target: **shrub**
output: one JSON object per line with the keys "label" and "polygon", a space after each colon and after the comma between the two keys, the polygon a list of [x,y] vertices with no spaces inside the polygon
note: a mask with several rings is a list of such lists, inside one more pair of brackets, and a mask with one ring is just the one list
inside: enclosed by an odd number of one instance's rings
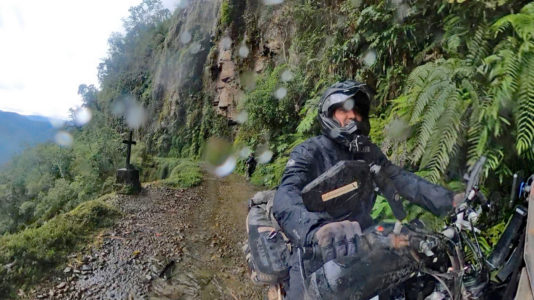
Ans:
{"label": "shrub", "polygon": [[169,177],[162,182],[165,184],[174,187],[187,188],[195,186],[201,183],[202,179],[202,174],[198,163],[192,161],[187,159],[180,159],[179,162],[172,170]]}
{"label": "shrub", "polygon": [[[58,266],[64,261],[67,254],[77,250],[79,246],[88,241],[92,233],[98,229],[112,225],[114,217],[118,216],[118,211],[103,201],[105,196],[96,200],[88,201],[83,203],[70,212],[58,215],[41,226],[36,228],[30,228],[14,234],[6,234],[0,238],[0,285],[0,298],[10,295],[12,287],[22,287],[35,282],[43,277],[48,270]],[[10,268],[5,268],[4,265],[10,265]]]}

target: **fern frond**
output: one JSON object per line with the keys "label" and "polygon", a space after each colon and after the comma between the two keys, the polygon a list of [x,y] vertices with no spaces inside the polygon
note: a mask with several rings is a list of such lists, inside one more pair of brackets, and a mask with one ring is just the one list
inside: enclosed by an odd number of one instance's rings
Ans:
{"label": "fern frond", "polygon": [[481,60],[485,58],[491,53],[489,37],[489,28],[487,24],[480,24],[474,34],[472,39],[469,39],[466,41],[469,52],[467,56],[470,65],[475,65],[479,64]]}
{"label": "fern frond", "polygon": [[492,28],[496,35],[497,35],[505,31],[509,28],[512,27],[517,35],[521,37],[522,40],[529,40],[534,38],[534,15],[532,5],[531,3],[525,6],[518,14],[513,14],[507,15],[501,18],[495,22],[492,26]]}
{"label": "fern frond", "polygon": [[516,147],[518,154],[519,154],[532,148],[534,139],[534,53],[527,53],[521,60],[522,70],[521,74],[517,81],[519,81],[517,93],[518,97],[517,128],[517,136]]}
{"label": "fern frond", "polygon": [[459,101],[459,93],[451,94],[445,103],[446,109],[440,117],[437,125],[437,129],[433,136],[429,146],[422,157],[420,166],[430,171],[428,177],[432,182],[437,182],[442,174],[445,172],[449,164],[450,158],[454,155],[461,126],[461,101]]}
{"label": "fern frond", "polygon": [[426,110],[419,128],[419,134],[417,140],[417,145],[414,151],[413,151],[411,160],[416,163],[421,157],[425,151],[428,141],[435,132],[437,123],[446,108],[446,104],[448,98],[452,96],[455,91],[455,87],[450,84],[445,83],[438,86],[440,87],[438,97],[430,105],[429,103],[430,109]]}

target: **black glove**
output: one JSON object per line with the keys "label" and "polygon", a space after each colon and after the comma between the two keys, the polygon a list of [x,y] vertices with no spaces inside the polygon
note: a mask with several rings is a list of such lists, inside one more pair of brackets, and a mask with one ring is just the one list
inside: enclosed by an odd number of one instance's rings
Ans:
{"label": "black glove", "polygon": [[366,161],[367,163],[382,166],[389,162],[387,158],[383,153],[378,146],[371,142],[367,136],[359,135],[351,142],[350,151],[354,153],[355,159],[361,159]]}
{"label": "black glove", "polygon": [[354,221],[353,222],[347,221],[343,221],[339,222],[335,222],[324,225],[316,232],[314,236],[321,250],[321,253],[324,263],[337,257],[352,255],[356,253],[356,237],[362,234],[361,228],[358,222]]}

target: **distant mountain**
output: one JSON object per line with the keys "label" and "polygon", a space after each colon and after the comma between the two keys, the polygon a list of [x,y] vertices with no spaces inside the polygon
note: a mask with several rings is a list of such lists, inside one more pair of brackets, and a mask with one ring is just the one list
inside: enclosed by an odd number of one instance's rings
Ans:
{"label": "distant mountain", "polygon": [[38,116],[25,116],[10,112],[0,111],[0,165],[1,165],[8,161],[14,155],[18,153],[27,147],[35,145],[39,143],[45,142],[53,139],[55,131],[53,127],[46,117]]}

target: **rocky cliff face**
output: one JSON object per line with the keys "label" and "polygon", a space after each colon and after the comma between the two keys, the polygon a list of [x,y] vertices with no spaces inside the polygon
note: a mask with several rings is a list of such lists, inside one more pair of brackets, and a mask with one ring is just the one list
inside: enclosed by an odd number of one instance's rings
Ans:
{"label": "rocky cliff face", "polygon": [[237,1],[228,1],[231,7],[231,23],[223,25],[220,20],[222,0],[189,1],[173,18],[173,22],[165,39],[164,46],[155,73],[153,84],[153,97],[163,100],[159,126],[168,126],[174,117],[186,117],[180,110],[180,103],[202,92],[208,96],[217,113],[228,118],[231,124],[236,123],[238,108],[244,97],[244,92],[253,88],[256,76],[262,73],[271,62],[283,62],[288,60],[287,50],[289,46],[290,27],[281,16],[284,10],[284,5],[268,6],[259,0]]}
{"label": "rocky cliff face", "polygon": [[246,91],[254,88],[256,77],[264,71],[268,64],[275,62],[282,62],[287,61],[287,54],[290,26],[282,21],[281,16],[284,10],[283,5],[273,6],[263,5],[264,1],[256,0],[250,0],[240,4],[235,1],[228,1],[234,10],[241,9],[233,12],[232,21],[227,27],[219,26],[218,42],[216,46],[217,55],[216,68],[211,68],[217,72],[215,85],[213,105],[217,107],[217,112],[232,121],[237,121],[238,108],[244,97]]}
{"label": "rocky cliff face", "polygon": [[162,126],[168,125],[167,123],[176,117],[185,118],[184,112],[180,112],[180,107],[187,99],[196,94],[200,93],[203,87],[202,80],[204,69],[208,56],[213,45],[221,0],[196,0],[183,3],[184,7],[178,10],[174,16],[171,25],[164,42],[163,48],[155,71],[153,85],[153,98],[163,100],[163,108],[160,112],[159,120],[163,121]]}

